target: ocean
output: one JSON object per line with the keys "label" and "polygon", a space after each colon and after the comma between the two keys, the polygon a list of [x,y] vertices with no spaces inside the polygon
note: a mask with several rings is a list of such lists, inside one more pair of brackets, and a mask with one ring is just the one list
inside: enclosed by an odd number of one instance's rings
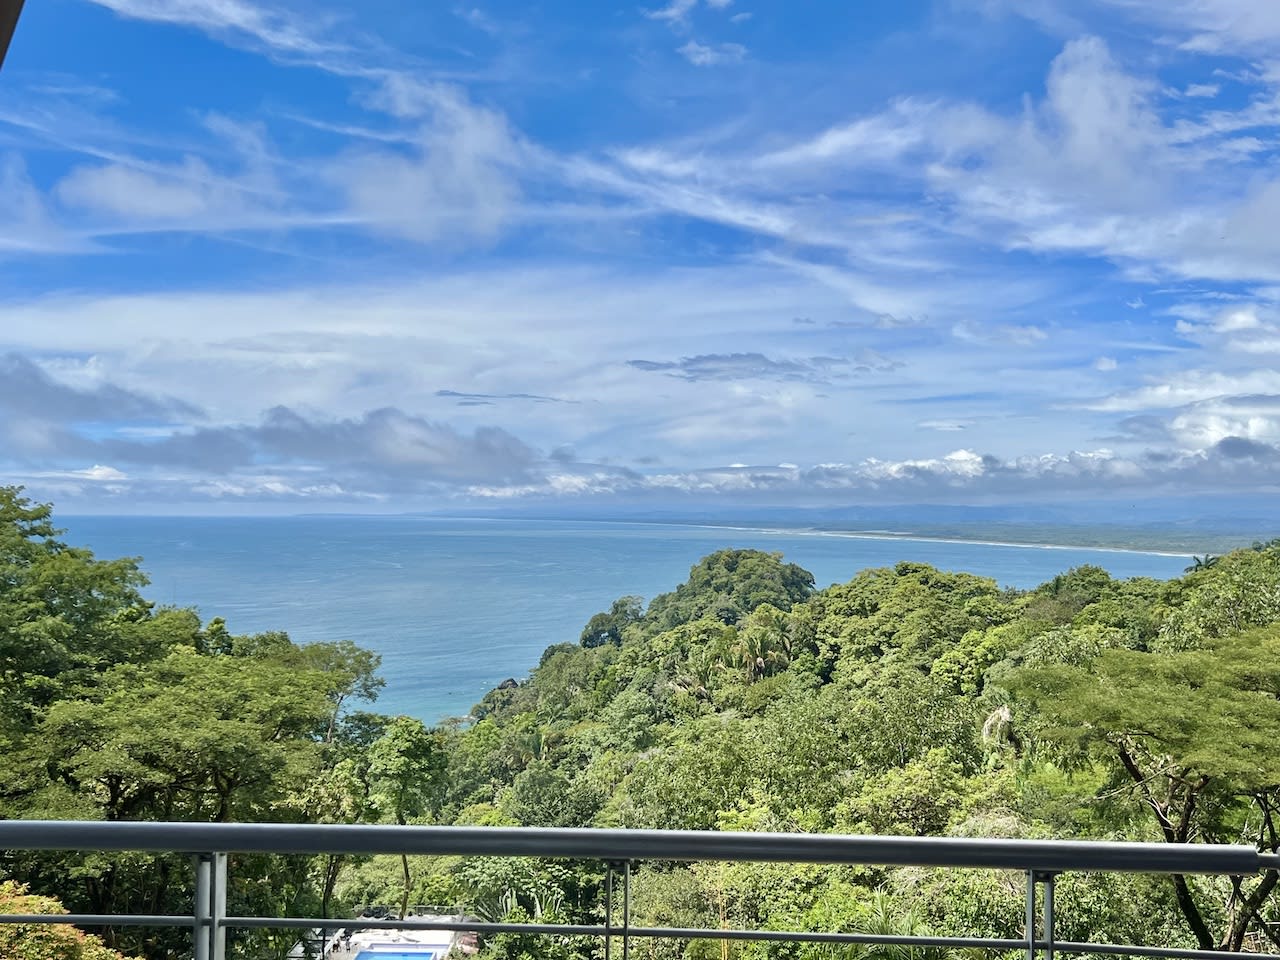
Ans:
{"label": "ocean", "polygon": [[620,596],[631,593],[648,599],[683,582],[691,566],[708,553],[726,547],[772,550],[813,572],[819,587],[850,579],[860,569],[908,560],[992,577],[1005,586],[1031,587],[1079,564],[1097,564],[1117,576],[1177,577],[1188,563],[1188,557],[1150,553],[646,523],[368,517],[197,518],[58,517],[68,543],[88,547],[101,557],[138,556],[152,583],[145,594],[157,603],[196,607],[206,619],[221,615],[235,634],[284,629],[297,642],[348,639],[381,654],[386,687],[373,709],[418,717],[429,723],[466,714],[485,692],[505,679],[526,677],[548,644],[576,641],[585,622]]}

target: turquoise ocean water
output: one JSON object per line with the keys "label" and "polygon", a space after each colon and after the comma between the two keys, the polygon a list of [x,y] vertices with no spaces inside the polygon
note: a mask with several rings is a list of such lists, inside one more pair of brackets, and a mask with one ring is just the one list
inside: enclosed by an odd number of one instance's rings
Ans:
{"label": "turquoise ocean water", "polygon": [[1085,562],[1102,566],[1118,577],[1141,575],[1165,578],[1180,574],[1190,558],[1146,553],[895,539],[641,523],[361,517],[218,518],[61,517],[68,542],[89,547],[102,557],[140,556],[152,583],[146,594],[159,603],[198,607],[204,617],[223,616],[234,633],[284,629],[298,642],[347,639],[381,653],[386,687],[375,708],[382,712],[412,714],[429,722],[464,714],[489,689],[506,678],[526,676],[548,644],[576,640],[587,619],[625,593],[648,598],[677,586],[700,557],[725,546],[776,551],[814,573],[819,587],[847,580],[862,568],[912,560],[993,577],[1004,586],[1030,587]]}

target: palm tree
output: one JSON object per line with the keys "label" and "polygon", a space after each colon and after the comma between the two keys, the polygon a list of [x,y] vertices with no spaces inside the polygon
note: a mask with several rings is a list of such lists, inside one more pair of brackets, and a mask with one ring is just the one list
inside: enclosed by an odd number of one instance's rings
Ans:
{"label": "palm tree", "polygon": [[[933,934],[921,912],[914,905],[904,910],[896,906],[890,896],[881,889],[873,893],[866,919],[861,925],[860,933],[882,936],[913,937],[927,937]],[[841,949],[839,955],[850,960],[946,960],[953,955],[953,951],[940,947],[874,943],[870,944],[857,944]]]}
{"label": "palm tree", "polygon": [[786,613],[768,604],[763,604],[750,614],[739,631],[732,651],[735,660],[744,670],[748,682],[764,677],[789,665],[791,640]]}
{"label": "palm tree", "polygon": [[705,646],[692,649],[688,656],[675,671],[671,683],[673,687],[698,699],[711,699],[709,690],[713,676],[722,666],[721,660],[711,648]]}

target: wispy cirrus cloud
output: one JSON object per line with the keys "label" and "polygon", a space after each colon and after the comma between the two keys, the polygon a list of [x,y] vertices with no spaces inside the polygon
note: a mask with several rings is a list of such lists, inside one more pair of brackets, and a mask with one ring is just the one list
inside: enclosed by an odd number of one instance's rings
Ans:
{"label": "wispy cirrus cloud", "polygon": [[316,26],[325,18],[313,15],[309,17],[286,9],[248,0],[87,0],[107,8],[125,18],[189,27],[232,40],[251,40],[269,50],[287,54],[313,55],[334,53],[343,49],[340,45],[320,39]]}
{"label": "wispy cirrus cloud", "polygon": [[903,365],[874,351],[866,350],[856,359],[841,357],[813,357],[793,359],[775,359],[756,353],[709,354],[681,358],[674,361],[628,360],[626,364],[638,370],[659,373],[692,382],[707,380],[776,380],[824,384],[860,373],[895,370]]}
{"label": "wispy cirrus cloud", "polygon": [[452,399],[463,405],[471,405],[476,404],[491,405],[496,402],[505,400],[528,401],[536,403],[575,403],[576,401],[563,398],[524,393],[491,394],[466,392],[446,389],[436,390],[436,396]]}

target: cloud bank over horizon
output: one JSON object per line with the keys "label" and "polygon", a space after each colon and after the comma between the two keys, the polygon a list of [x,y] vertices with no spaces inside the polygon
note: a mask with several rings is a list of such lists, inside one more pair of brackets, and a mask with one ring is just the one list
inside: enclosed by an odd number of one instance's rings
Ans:
{"label": "cloud bank over horizon", "polygon": [[403,510],[520,505],[942,503],[1280,494],[1280,20],[1267,0],[943,0],[914,6],[695,0],[607,9],[584,1],[537,14],[516,3],[406,10],[385,2],[305,8],[277,0],[57,0],[24,13],[0,88],[0,478],[73,510]]}

